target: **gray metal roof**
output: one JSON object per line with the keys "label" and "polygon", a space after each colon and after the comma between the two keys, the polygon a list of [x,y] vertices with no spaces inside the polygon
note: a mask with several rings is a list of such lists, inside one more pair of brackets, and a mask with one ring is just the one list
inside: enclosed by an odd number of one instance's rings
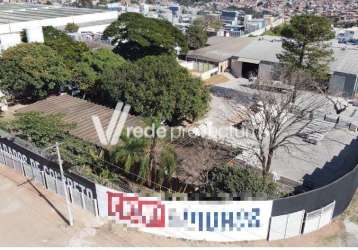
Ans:
{"label": "gray metal roof", "polygon": [[340,72],[348,74],[358,75],[358,48],[356,49],[349,48],[345,49],[339,48],[333,48],[335,60],[330,64],[330,68],[332,72]]}
{"label": "gray metal roof", "polygon": [[281,53],[282,51],[282,44],[281,39],[277,37],[268,36],[265,36],[261,37],[255,37],[253,41],[247,46],[233,54],[234,57],[238,57],[239,58],[241,57],[255,60],[260,61],[267,61],[276,63],[280,61],[277,58],[277,54]]}
{"label": "gray metal roof", "polygon": [[27,4],[12,4],[4,3],[0,5],[0,24],[4,24],[29,21],[45,19],[81,15],[104,12],[107,10],[97,9],[75,8],[71,7],[51,6],[47,5]]}
{"label": "gray metal roof", "polygon": [[187,55],[189,58],[193,58],[215,62],[221,62],[226,60],[232,57],[236,53],[246,46],[250,44],[255,38],[249,37],[236,38],[230,37],[213,37],[215,38],[210,38],[208,42],[209,46],[201,48],[197,50],[189,51]]}
{"label": "gray metal roof", "polygon": [[[208,41],[213,45],[189,52],[189,57],[203,58],[209,61],[217,62],[226,60],[233,57],[240,59],[240,58],[260,62],[264,61],[274,63],[278,63],[277,53],[278,54],[282,53],[282,43],[280,37],[270,36],[264,36],[260,37],[235,38],[225,37],[216,37]],[[343,49],[335,44],[333,43],[332,47],[334,54],[334,60],[330,65],[331,72],[342,72],[342,73],[358,75],[358,48],[350,48]]]}
{"label": "gray metal roof", "polygon": [[[77,126],[69,131],[72,135],[100,146],[102,146],[98,138],[97,133],[92,121],[92,115],[97,115],[100,119],[104,128],[108,127],[109,122],[113,112],[113,109],[108,108],[88,101],[65,94],[66,95],[52,96],[48,97],[47,99],[41,100],[17,110],[18,113],[31,112],[35,111],[38,112],[42,112],[46,114],[64,114],[63,120],[68,123],[75,123]],[[129,115],[125,123],[125,127],[143,126],[145,124],[139,116]]]}

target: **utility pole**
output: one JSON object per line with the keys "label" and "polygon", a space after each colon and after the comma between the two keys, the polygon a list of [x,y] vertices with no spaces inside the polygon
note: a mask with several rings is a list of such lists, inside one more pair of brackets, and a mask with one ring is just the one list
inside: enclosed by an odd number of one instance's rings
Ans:
{"label": "utility pole", "polygon": [[70,226],[73,226],[73,218],[68,195],[67,188],[65,181],[64,173],[62,163],[62,161],[59,148],[59,144],[60,143],[56,142],[56,150],[58,159],[59,167],[60,167],[61,181],[63,185],[63,188],[65,196],[67,210],[68,216],[68,221]]}

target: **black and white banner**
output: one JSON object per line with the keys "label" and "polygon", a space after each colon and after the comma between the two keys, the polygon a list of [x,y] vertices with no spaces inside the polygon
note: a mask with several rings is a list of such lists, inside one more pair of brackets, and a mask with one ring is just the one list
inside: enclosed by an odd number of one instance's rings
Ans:
{"label": "black and white banner", "polygon": [[[5,138],[0,138],[0,150],[6,154],[10,155],[12,158],[25,163],[44,172],[45,174],[54,178],[61,179],[60,170],[58,164],[47,159],[17,144],[12,141]],[[94,183],[87,179],[74,173],[71,173],[65,170],[64,173],[66,180],[66,184],[73,189],[78,191],[82,193],[86,196],[92,199],[97,199],[96,190],[95,183]]]}

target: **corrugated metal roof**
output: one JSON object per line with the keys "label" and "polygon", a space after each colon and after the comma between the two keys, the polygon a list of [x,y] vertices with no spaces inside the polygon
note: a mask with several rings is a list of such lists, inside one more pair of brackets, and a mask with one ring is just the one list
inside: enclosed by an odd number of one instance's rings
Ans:
{"label": "corrugated metal roof", "polygon": [[255,40],[253,41],[247,46],[241,50],[236,52],[233,56],[237,57],[241,58],[240,57],[261,61],[275,62],[276,63],[280,61],[277,58],[277,54],[281,53],[282,51],[282,43],[280,38],[268,36],[264,36],[264,37],[255,38]]}
{"label": "corrugated metal roof", "polygon": [[100,9],[77,8],[71,7],[65,7],[52,5],[28,4],[2,3],[0,6],[0,23],[6,24],[11,23],[37,20],[53,18],[73,16],[90,14],[106,12],[108,10]]}
{"label": "corrugated metal roof", "polygon": [[219,37],[209,39],[208,43],[212,45],[188,52],[187,56],[190,58],[194,58],[211,61],[216,62],[221,62],[226,60],[232,57],[236,53],[246,46],[250,44],[255,38],[249,37],[236,38],[230,37]]}
{"label": "corrugated metal roof", "polygon": [[358,49],[346,48],[348,49],[337,48],[333,48],[335,60],[330,64],[330,68],[332,72],[341,72],[343,73],[357,75],[358,73]]}
{"label": "corrugated metal roof", "polygon": [[[75,123],[76,127],[69,132],[74,136],[97,145],[102,146],[99,140],[91,118],[92,115],[96,115],[99,117],[104,128],[107,127],[112,116],[113,110],[109,108],[89,102],[85,100],[67,95],[61,95],[57,96],[51,96],[44,100],[36,102],[18,110],[18,113],[35,111],[47,114],[64,114],[64,121],[70,123]],[[125,127],[139,126],[143,126],[144,122],[138,117],[129,115],[125,123]]]}

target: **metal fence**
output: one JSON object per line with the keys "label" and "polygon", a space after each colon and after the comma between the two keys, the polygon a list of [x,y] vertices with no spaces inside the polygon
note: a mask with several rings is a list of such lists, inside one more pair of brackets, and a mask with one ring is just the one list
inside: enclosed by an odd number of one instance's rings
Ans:
{"label": "metal fence", "polygon": [[[47,174],[36,167],[29,164],[23,160],[1,149],[0,150],[0,163],[5,166],[9,167],[13,169],[20,174],[30,179],[36,184],[44,188],[64,197],[65,195],[65,191],[61,180],[60,179]],[[68,193],[71,203],[72,203],[88,211],[94,215],[98,216],[97,201],[96,199],[88,197],[84,193],[77,190],[68,185],[66,191]]]}

